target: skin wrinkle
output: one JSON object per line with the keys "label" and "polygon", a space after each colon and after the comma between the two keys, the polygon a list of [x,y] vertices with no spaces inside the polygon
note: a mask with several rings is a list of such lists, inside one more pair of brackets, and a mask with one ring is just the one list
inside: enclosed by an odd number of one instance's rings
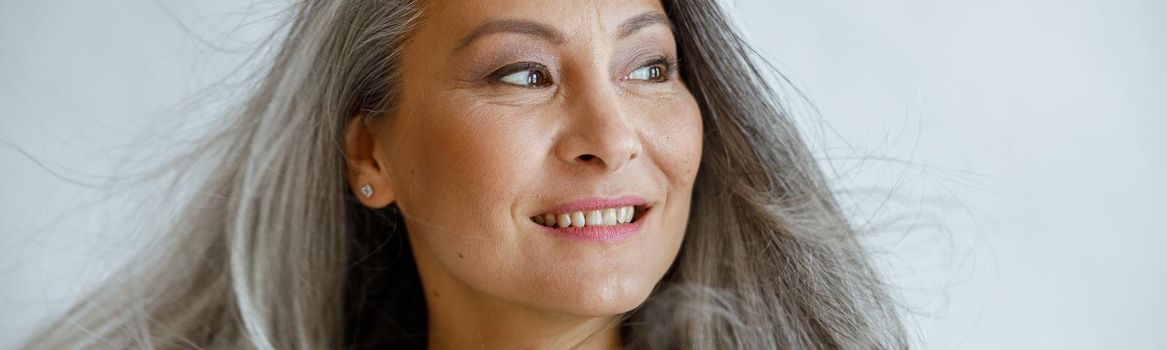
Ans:
{"label": "skin wrinkle", "polygon": [[[156,169],[171,176],[167,189],[185,189],[209,171],[178,217],[163,216],[162,240],[27,341],[28,349],[146,348],[279,349],[609,348],[662,349],[905,349],[908,339],[895,297],[873,267],[779,95],[788,82],[740,38],[720,0],[661,1],[650,5],[668,12],[675,38],[656,25],[611,48],[591,48],[598,40],[583,39],[556,48],[521,35],[491,36],[475,55],[486,57],[495,49],[530,43],[524,55],[485,63],[488,67],[521,59],[545,64],[556,83],[546,89],[522,89],[484,82],[468,89],[460,64],[443,55],[475,24],[502,17],[552,22],[574,38],[612,32],[594,23],[618,27],[620,16],[597,22],[595,12],[632,17],[643,3],[560,1],[554,7],[516,1],[434,1],[427,10],[413,0],[293,1],[270,69],[257,78],[255,91],[228,118],[229,123],[190,151]],[[522,217],[575,197],[616,193],[630,189],[643,190],[663,219],[646,218],[656,236],[630,253],[615,247],[561,244],[531,235],[499,234],[534,225]],[[627,62],[628,46],[647,47],[657,40],[677,45],[655,48],[683,62],[670,84],[629,84],[616,79],[629,69],[598,70],[604,63]],[[620,167],[605,165],[619,139],[632,137],[611,126],[616,116],[624,119],[644,153]],[[652,265],[673,259],[669,275],[647,301],[638,298],[665,267]],[[593,110],[616,110],[624,115],[593,115],[579,104],[616,105]],[[575,128],[581,117],[608,129]],[[374,128],[364,128],[366,119],[392,121]],[[377,188],[370,198],[360,194],[365,183]],[[609,86],[608,94],[588,90],[589,85]],[[450,36],[422,35],[428,26]],[[396,202],[405,214],[382,209]],[[700,109],[682,97],[698,97]],[[605,317],[636,307],[619,318]],[[336,187],[348,175],[347,189]]]}
{"label": "skin wrinkle", "polygon": [[[575,344],[603,330],[582,348],[611,348],[620,344],[619,333],[612,327],[619,316],[641,304],[675,259],[684,231],[702,140],[699,108],[675,70],[668,70],[665,81],[631,81],[623,78],[656,56],[676,57],[676,47],[660,3],[655,1],[567,4],[549,15],[530,2],[501,2],[470,12],[449,3],[435,1],[425,8],[426,19],[403,50],[401,107],[392,122],[372,130],[394,147],[375,145],[384,165],[382,172],[395,186],[390,190],[403,215],[426,296],[440,293],[442,303],[428,302],[432,349],[461,348],[474,344],[494,348],[529,347],[544,348],[552,344]],[[628,194],[643,195],[654,208],[642,222],[641,233],[620,242],[600,244],[555,237],[528,219],[555,204],[592,197],[611,197]],[[550,87],[526,88],[482,79],[498,68],[525,61],[546,65]],[[546,30],[515,22],[495,22],[500,18],[546,24]],[[581,5],[595,8],[593,16],[580,16]],[[568,40],[544,40],[539,38],[561,35]],[[520,33],[504,32],[500,29],[519,29]],[[628,37],[616,38],[622,29]]]}

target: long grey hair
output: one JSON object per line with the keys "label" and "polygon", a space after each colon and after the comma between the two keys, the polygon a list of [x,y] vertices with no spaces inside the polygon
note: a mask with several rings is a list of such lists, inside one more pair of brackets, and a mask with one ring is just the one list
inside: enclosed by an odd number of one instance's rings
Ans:
{"label": "long grey hair", "polygon": [[[254,92],[230,122],[184,159],[205,159],[214,167],[164,235],[164,243],[111,279],[26,343],[30,349],[105,348],[355,349],[376,347],[425,348],[426,342],[425,302],[400,213],[392,208],[375,210],[359,205],[346,185],[346,159],[341,147],[345,122],[362,111],[375,118],[393,117],[401,43],[422,18],[420,4],[409,0],[296,1],[279,50]],[[703,158],[696,181],[687,232],[677,260],[645,304],[623,316],[620,326],[626,347],[644,349],[905,349],[905,333],[895,307],[815,162],[765,76],[768,72],[735,30],[715,0],[664,1],[678,41],[681,75],[700,105],[705,131]]]}

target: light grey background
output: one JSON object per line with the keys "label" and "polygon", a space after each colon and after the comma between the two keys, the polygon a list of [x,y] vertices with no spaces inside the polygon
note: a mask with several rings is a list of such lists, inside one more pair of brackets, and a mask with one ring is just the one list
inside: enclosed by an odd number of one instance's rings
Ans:
{"label": "light grey background", "polygon": [[[930,349],[1167,349],[1167,237],[1167,155],[1167,121],[1167,7],[1163,1],[1005,0],[951,1],[886,0],[742,1],[732,3],[756,48],[799,87],[820,113],[788,93],[803,130],[838,186],[846,208],[866,232],[875,257],[902,294],[916,343]],[[167,147],[143,150],[143,139],[189,138],[190,129],[168,129],[167,120],[211,116],[240,91],[234,70],[273,23],[268,19],[283,3],[174,0],[50,1],[0,1],[0,348],[12,347],[49,313],[58,312],[142,244],[143,238],[130,233],[141,219],[131,209],[135,197],[104,188],[109,176],[141,169],[143,151],[166,155]]]}

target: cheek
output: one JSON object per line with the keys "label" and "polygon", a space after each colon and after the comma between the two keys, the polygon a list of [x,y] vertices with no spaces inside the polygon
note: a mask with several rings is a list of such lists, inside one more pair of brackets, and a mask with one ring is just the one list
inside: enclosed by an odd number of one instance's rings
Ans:
{"label": "cheek", "polygon": [[[530,132],[531,128],[515,123],[521,116],[493,114],[489,110],[472,108],[453,103],[432,103],[426,113],[418,113],[410,116],[416,120],[408,130],[399,130],[403,137],[401,158],[410,158],[411,172],[398,175],[405,178],[402,201],[417,210],[453,209],[470,218],[490,221],[509,214],[497,212],[509,209],[518,195],[525,176],[531,176],[535,149],[532,144],[539,139]],[[479,217],[486,214],[490,217]]]}
{"label": "cheek", "polygon": [[525,125],[531,116],[510,115],[486,108],[477,108],[453,99],[426,104],[422,111],[411,111],[401,128],[394,131],[399,140],[394,164],[406,164],[394,172],[399,181],[399,204],[406,215],[406,225],[412,238],[447,270],[459,279],[489,290],[491,281],[514,274],[517,267],[513,257],[518,255],[519,238],[514,207],[537,172],[539,149],[546,149],[541,137],[533,132],[534,128]]}
{"label": "cheek", "polygon": [[692,96],[686,93],[684,96],[662,104],[657,104],[653,110],[647,112],[655,122],[645,129],[652,133],[647,139],[653,144],[649,148],[656,163],[667,182],[667,199],[661,208],[663,233],[653,245],[660,248],[654,250],[654,264],[659,264],[661,274],[673,262],[680,247],[687,226],[693,187],[702,156],[703,140],[703,129],[700,109]]}
{"label": "cheek", "polygon": [[700,164],[703,145],[703,132],[702,119],[698,105],[692,96],[686,94],[667,103],[655,104],[643,113],[651,116],[650,123],[644,129],[648,133],[647,142],[651,143],[647,148],[651,150],[661,170],[667,178],[671,191],[689,192],[694,181]]}

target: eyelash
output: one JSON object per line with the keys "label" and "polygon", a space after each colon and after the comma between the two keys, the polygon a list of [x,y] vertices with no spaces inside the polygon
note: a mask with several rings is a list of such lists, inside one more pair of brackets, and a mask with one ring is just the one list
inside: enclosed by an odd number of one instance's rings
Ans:
{"label": "eyelash", "polygon": [[[538,88],[547,86],[553,83],[550,79],[550,70],[544,65],[532,62],[521,62],[508,65],[501,68],[487,76],[490,81],[519,87],[530,88]],[[506,82],[501,79],[514,74],[528,71],[534,73],[541,73],[541,76],[528,75],[526,80],[529,85],[522,85]]]}
{"label": "eyelash", "polygon": [[649,82],[664,82],[670,80],[672,72],[676,71],[678,64],[678,60],[671,56],[657,56],[638,68],[629,73],[629,75],[641,69],[648,68],[657,67],[662,70],[656,74],[660,78],[656,80],[645,80]]}
{"label": "eyelash", "polygon": [[[490,81],[517,87],[536,89],[537,88],[543,88],[555,84],[551,79],[550,70],[545,66],[541,64],[532,62],[521,62],[508,65],[501,68],[492,73],[487,77]],[[646,80],[634,79],[640,81],[657,83],[670,81],[672,72],[676,71],[679,63],[675,57],[665,55],[661,55],[653,58],[629,73],[629,75],[643,68],[656,67],[662,70],[655,75],[659,78]],[[524,72],[538,73],[540,75],[528,74],[525,82],[529,85],[524,85],[503,81],[503,79],[515,74]],[[634,80],[629,79],[625,76],[620,80]]]}

